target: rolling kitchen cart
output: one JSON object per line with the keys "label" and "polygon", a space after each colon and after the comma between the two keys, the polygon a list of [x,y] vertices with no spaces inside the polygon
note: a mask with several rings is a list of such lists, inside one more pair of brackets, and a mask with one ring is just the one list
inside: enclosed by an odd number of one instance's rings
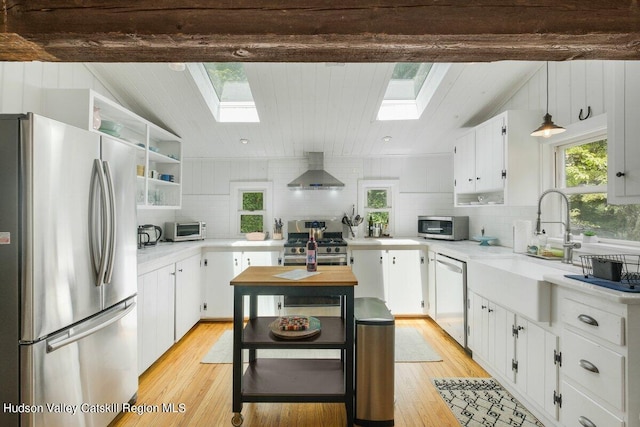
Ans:
{"label": "rolling kitchen cart", "polygon": [[[357,280],[348,266],[318,266],[318,274],[297,280],[278,277],[276,275],[302,269],[292,266],[251,266],[230,281],[234,291],[233,401],[233,426],[240,426],[243,421],[242,412],[243,402],[344,402],[348,427],[353,425],[354,413],[354,290]],[[272,335],[270,325],[278,317],[258,317],[257,301],[259,295],[322,296],[341,296],[341,316],[318,316],[321,326],[321,333],[305,339],[287,340],[277,339]],[[340,349],[340,359],[319,359],[259,358],[259,349]],[[244,296],[249,296],[249,319],[244,327]],[[243,349],[249,349],[248,367],[243,375]]]}

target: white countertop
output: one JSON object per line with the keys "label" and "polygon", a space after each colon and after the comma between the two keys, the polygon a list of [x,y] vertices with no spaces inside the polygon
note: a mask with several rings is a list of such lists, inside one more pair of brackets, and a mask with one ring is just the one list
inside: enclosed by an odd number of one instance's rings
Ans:
{"label": "white countertop", "polygon": [[206,240],[179,242],[160,242],[154,246],[148,246],[137,250],[138,275],[144,274],[150,271],[199,253],[204,249],[235,249],[242,250],[262,248],[266,250],[271,248],[275,250],[281,250],[284,245],[284,240],[251,241],[239,239],[204,239]]}
{"label": "white countertop", "polygon": [[[559,261],[552,261],[535,258],[513,252],[512,248],[497,246],[482,246],[476,241],[448,241],[408,237],[398,238],[370,238],[346,239],[349,248],[397,248],[427,247],[431,250],[467,262],[479,262],[496,268],[500,268],[515,272],[508,262],[490,261],[501,258],[516,258],[522,261],[517,264],[518,273],[539,280],[543,279],[556,285],[607,299],[614,302],[626,304],[640,304],[640,294],[617,291],[573,279],[566,278],[564,274],[580,274],[582,270],[579,266],[563,264]],[[137,250],[138,274],[140,275],[174,262],[179,261],[208,249],[266,250],[283,250],[285,240],[250,241],[239,239],[207,239],[200,241],[178,242],[161,242],[155,246]]]}

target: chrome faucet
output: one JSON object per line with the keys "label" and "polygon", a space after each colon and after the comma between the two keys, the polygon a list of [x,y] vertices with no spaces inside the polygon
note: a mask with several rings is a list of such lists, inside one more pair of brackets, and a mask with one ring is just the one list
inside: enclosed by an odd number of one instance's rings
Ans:
{"label": "chrome faucet", "polygon": [[[543,198],[550,193],[557,193],[561,195],[566,205],[566,215],[565,222],[559,222],[565,226],[564,227],[563,252],[563,256],[562,263],[572,264],[573,260],[573,250],[581,247],[580,242],[571,242],[570,217],[570,202],[565,193],[555,189],[550,189],[543,192],[538,199],[538,205],[536,225],[536,234],[541,234],[541,210],[541,203]],[[543,222],[547,224],[551,222]]]}

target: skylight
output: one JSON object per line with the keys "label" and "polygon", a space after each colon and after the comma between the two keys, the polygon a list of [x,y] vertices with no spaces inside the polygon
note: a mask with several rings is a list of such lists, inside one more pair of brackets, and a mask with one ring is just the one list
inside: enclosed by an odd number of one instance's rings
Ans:
{"label": "skylight", "polygon": [[419,119],[435,90],[441,82],[449,66],[448,64],[416,63],[397,63],[394,68],[393,73],[386,90],[382,103],[378,112],[377,119],[382,121],[389,120],[415,120]]}
{"label": "skylight", "polygon": [[240,63],[203,63],[204,69],[210,82],[214,89],[212,94],[215,98],[210,105],[214,106],[212,110],[217,121],[222,122],[260,122],[259,117],[243,65]]}

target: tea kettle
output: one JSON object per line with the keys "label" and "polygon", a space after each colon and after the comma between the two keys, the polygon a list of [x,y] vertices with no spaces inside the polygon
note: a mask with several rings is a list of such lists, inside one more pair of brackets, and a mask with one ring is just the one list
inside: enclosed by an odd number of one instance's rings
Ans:
{"label": "tea kettle", "polygon": [[138,226],[138,247],[156,245],[162,235],[162,229],[158,226],[150,224]]}

